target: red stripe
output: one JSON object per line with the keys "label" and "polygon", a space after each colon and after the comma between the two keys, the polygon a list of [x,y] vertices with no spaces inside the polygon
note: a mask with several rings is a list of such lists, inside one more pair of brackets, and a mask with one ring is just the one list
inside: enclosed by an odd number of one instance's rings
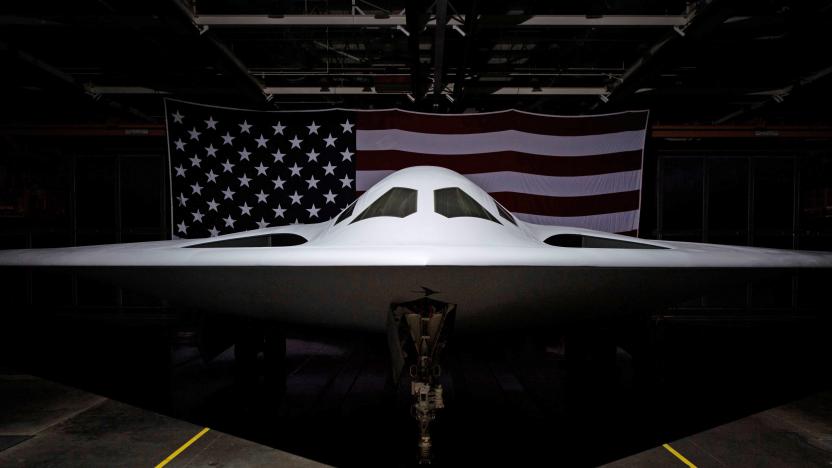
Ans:
{"label": "red stripe", "polygon": [[636,210],[639,206],[639,190],[625,192],[577,197],[555,197],[507,192],[495,192],[489,194],[510,211],[540,215],[565,217],[574,216],[586,216]]}
{"label": "red stripe", "polygon": [[397,110],[359,112],[357,116],[357,129],[362,130],[400,129],[414,132],[444,134],[464,134],[513,130],[546,135],[571,136],[581,136],[628,131],[646,130],[647,111],[634,111],[617,114],[579,117],[545,116],[528,114],[512,110],[498,113],[485,114],[436,115],[412,113]]}
{"label": "red stripe", "polygon": [[397,170],[413,166],[424,165],[439,166],[464,174],[505,171],[511,171],[550,176],[585,176],[636,170],[641,169],[642,156],[641,151],[633,151],[578,157],[541,156],[511,151],[463,155],[428,155],[401,151],[390,150],[386,151],[359,151],[356,161],[356,170]]}

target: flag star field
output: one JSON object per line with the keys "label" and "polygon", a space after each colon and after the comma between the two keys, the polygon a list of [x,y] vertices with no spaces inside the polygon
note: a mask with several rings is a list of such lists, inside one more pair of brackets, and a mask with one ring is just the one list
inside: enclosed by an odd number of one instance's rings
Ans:
{"label": "flag star field", "polygon": [[172,213],[173,236],[180,238],[212,237],[228,233],[296,223],[314,223],[329,220],[355,199],[355,164],[352,156],[356,150],[355,113],[341,110],[302,112],[268,113],[202,106],[171,100],[166,103],[171,175]]}

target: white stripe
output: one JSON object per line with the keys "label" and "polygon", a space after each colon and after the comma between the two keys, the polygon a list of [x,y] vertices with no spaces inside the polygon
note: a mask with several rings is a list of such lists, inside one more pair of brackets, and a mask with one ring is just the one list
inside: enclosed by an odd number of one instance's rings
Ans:
{"label": "white stripe", "polygon": [[641,186],[641,170],[586,176],[572,176],[568,177],[539,175],[506,171],[463,175],[487,192],[512,192],[544,196],[565,197],[587,196],[639,190]]}
{"label": "white stripe", "polygon": [[358,130],[356,136],[357,151],[394,150],[426,154],[442,154],[447,155],[485,153],[504,151],[513,151],[536,155],[553,156],[586,156],[627,151],[642,150],[645,134],[645,130],[578,136],[561,136],[543,135],[512,130],[469,134],[428,134],[395,129],[384,130]]}
{"label": "white stripe", "polygon": [[[462,174],[487,192],[511,192],[543,196],[564,197],[589,196],[638,190],[641,188],[641,170],[621,172],[589,176],[572,176],[568,177],[548,176],[506,171],[470,174]],[[390,170],[378,171],[356,171],[356,190],[365,191],[394,171]]]}
{"label": "white stripe", "polygon": [[356,171],[356,191],[360,191],[362,192],[366,191],[384,178],[396,171],[390,170],[374,170],[368,171],[362,170],[360,171]]}
{"label": "white stripe", "polygon": [[517,218],[530,223],[583,228],[607,232],[625,232],[638,229],[639,221],[639,210],[633,210],[631,211],[619,212],[585,216],[565,217],[548,216],[523,213],[513,213]]}

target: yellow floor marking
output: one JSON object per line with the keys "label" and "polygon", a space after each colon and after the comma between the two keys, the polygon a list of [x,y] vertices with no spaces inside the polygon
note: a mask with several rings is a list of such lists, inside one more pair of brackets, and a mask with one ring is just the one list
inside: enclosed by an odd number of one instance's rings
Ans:
{"label": "yellow floor marking", "polygon": [[691,468],[697,468],[695,465],[677,451],[668,444],[663,444],[663,447],[667,450],[686,465]]}
{"label": "yellow floor marking", "polygon": [[190,446],[211,429],[205,426],[200,432],[195,435],[189,440],[175,451],[169,455],[166,459],[159,463],[155,468],[161,468],[166,465]]}

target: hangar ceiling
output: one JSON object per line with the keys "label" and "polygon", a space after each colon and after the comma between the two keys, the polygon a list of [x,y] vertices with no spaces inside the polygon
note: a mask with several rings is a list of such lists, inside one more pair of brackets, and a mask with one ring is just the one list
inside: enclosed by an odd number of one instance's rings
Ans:
{"label": "hangar ceiling", "polygon": [[0,10],[0,55],[2,59],[0,124],[162,121],[161,96],[217,104],[266,109],[293,109],[331,107],[380,108],[395,107],[435,112],[466,112],[513,108],[545,113],[578,114],[606,112],[626,108],[649,108],[658,122],[716,124],[728,123],[812,124],[829,123],[827,105],[831,103],[832,57],[823,51],[832,22],[832,2],[774,0],[734,1],[628,0],[491,2],[480,0],[247,0],[155,0],[139,2],[115,0],[31,1],[4,2]]}

